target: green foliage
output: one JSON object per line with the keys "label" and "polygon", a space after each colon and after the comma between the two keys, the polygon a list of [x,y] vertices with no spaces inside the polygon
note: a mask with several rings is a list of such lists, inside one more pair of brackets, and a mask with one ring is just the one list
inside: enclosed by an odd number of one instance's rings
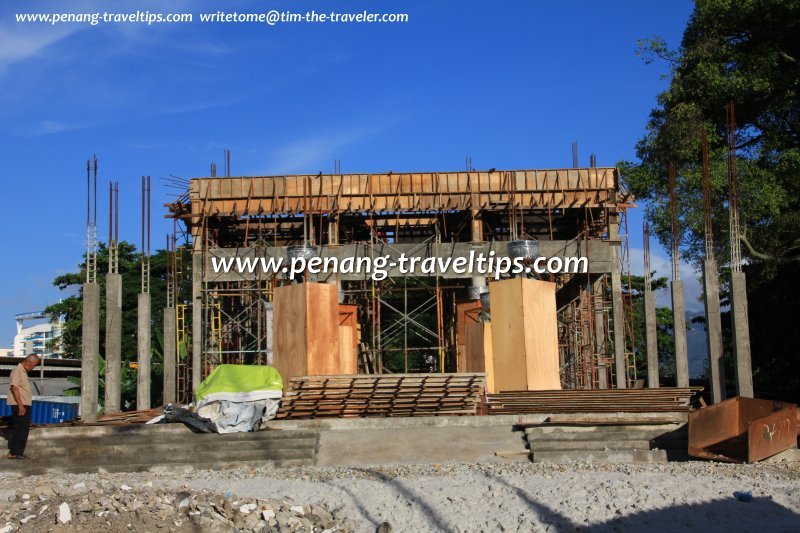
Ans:
{"label": "green foliage", "polygon": [[[638,162],[620,162],[622,182],[646,207],[646,214],[660,243],[669,249],[671,239],[666,174],[669,161],[677,163],[681,253],[692,262],[704,257],[704,237],[701,177],[700,133],[704,127],[708,134],[715,251],[724,277],[729,264],[728,192],[725,105],[732,100],[735,104],[737,129],[737,163],[743,251],[748,278],[753,362],[757,389],[793,398],[799,390],[788,385],[787,376],[800,374],[800,332],[792,323],[792,314],[771,305],[774,287],[779,285],[790,302],[800,302],[800,289],[794,280],[800,258],[800,136],[800,3],[796,0],[709,0],[697,2],[679,48],[671,50],[661,38],[641,39],[638,53],[648,63],[662,58],[667,61],[670,85],[658,98],[658,106],[652,110],[645,134],[637,145]],[[783,352],[775,354],[776,338],[786,340],[778,343]],[[780,367],[783,377],[771,371]],[[725,305],[726,288],[721,286]]]}

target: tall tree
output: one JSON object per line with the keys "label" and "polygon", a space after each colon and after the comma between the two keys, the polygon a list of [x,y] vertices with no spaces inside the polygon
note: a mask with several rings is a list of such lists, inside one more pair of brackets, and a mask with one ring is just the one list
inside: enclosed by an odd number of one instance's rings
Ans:
{"label": "tall tree", "polygon": [[702,127],[709,131],[712,201],[717,256],[725,272],[729,246],[727,204],[726,104],[733,100],[736,110],[739,199],[745,267],[748,276],[754,380],[759,395],[795,398],[800,388],[800,330],[794,326],[793,311],[800,298],[796,275],[800,272],[800,76],[800,0],[705,0],[697,2],[678,49],[670,49],[660,37],[640,41],[640,52],[646,61],[664,60],[669,66],[670,87],[658,97],[658,105],[651,113],[644,137],[637,143],[638,162],[620,162],[623,181],[634,194],[647,203],[646,213],[660,242],[667,248],[671,240],[669,220],[666,169],[669,161],[675,161],[679,168],[678,190],[682,251],[687,259],[696,261],[703,256],[703,235],[699,140]]}

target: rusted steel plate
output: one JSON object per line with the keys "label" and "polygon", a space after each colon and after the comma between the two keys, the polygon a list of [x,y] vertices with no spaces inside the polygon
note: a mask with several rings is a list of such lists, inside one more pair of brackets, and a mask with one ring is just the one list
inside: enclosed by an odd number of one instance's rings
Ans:
{"label": "rusted steel plate", "polygon": [[796,407],[792,406],[782,409],[766,417],[750,422],[748,432],[748,462],[752,463],[769,457],[796,445],[797,439],[797,420]]}

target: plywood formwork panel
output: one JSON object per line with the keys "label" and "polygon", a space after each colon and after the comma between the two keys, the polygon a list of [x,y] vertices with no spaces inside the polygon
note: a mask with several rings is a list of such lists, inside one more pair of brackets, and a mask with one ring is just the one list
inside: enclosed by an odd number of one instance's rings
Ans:
{"label": "plywood formwork panel", "polygon": [[339,374],[358,374],[358,362],[356,345],[352,341],[354,333],[354,328],[346,325],[339,325]]}
{"label": "plywood formwork panel", "polygon": [[336,286],[322,283],[303,283],[276,287],[274,293],[274,364],[286,384],[293,377],[308,375],[322,375],[347,373],[341,369],[339,338],[338,292]]}
{"label": "plywood formwork panel", "polygon": [[462,372],[481,372],[486,374],[486,386],[489,393],[495,393],[494,366],[492,343],[492,327],[491,323],[486,323],[474,322],[466,325],[465,332],[466,341],[465,350],[465,358],[466,368]]}
{"label": "plywood formwork panel", "polygon": [[525,390],[555,390],[560,388],[556,302],[555,297],[555,283],[519,278],[490,283],[491,320],[493,329],[492,342],[494,373],[494,384],[496,391]]}

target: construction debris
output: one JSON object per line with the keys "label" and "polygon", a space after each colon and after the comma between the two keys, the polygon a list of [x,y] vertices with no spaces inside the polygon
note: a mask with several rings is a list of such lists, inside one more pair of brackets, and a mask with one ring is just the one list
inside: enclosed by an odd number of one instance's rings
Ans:
{"label": "construction debris", "polygon": [[407,374],[336,376],[307,376],[290,379],[290,389],[285,395],[276,419],[343,417],[431,416],[436,415],[475,415],[485,384],[485,374]]}
{"label": "construction debris", "polygon": [[[283,531],[350,532],[356,528],[352,521],[343,519],[323,504],[300,505],[289,499],[273,500],[234,497],[230,492],[220,495],[186,489],[178,491],[166,489],[133,491],[129,489],[92,485],[88,491],[86,485],[58,490],[58,497],[52,490],[31,497],[27,494],[18,494],[13,502],[6,503],[0,513],[0,530],[9,531],[34,532],[51,530],[58,524],[57,531],[122,531],[130,529],[130,524],[136,524],[136,530],[183,532],[229,530],[233,529],[240,532]],[[62,502],[58,505],[54,505],[54,499]]]}
{"label": "construction debris", "polygon": [[693,397],[702,390],[702,387],[689,387],[685,388],[623,389],[543,391],[511,391],[487,395],[486,405],[489,414],[563,413],[661,412],[686,412],[691,410]]}

